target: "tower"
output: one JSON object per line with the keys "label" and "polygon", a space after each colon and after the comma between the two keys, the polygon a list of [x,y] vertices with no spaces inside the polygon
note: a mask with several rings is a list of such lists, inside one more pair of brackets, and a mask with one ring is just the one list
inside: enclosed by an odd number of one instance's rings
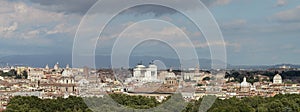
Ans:
{"label": "tower", "polygon": [[89,76],[89,68],[85,66],[83,70],[83,73],[86,78],[87,80]]}
{"label": "tower", "polygon": [[45,67],[46,70],[50,69],[49,68],[48,63]]}
{"label": "tower", "polygon": [[69,69],[70,68],[68,63],[66,66],[66,69]]}
{"label": "tower", "polygon": [[57,70],[59,69],[59,63],[58,62],[54,65],[54,69]]}

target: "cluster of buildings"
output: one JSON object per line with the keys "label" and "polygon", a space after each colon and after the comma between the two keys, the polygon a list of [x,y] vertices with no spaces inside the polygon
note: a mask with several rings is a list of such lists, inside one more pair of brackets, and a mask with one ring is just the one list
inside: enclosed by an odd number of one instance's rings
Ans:
{"label": "cluster of buildings", "polygon": [[[2,68],[3,73],[14,71],[16,71],[16,75],[17,76],[0,76],[0,106],[5,109],[5,107],[11,97],[18,96],[36,96],[43,99],[50,99],[60,97],[68,97],[70,94],[75,96],[79,94],[79,89],[78,82],[86,75],[84,68],[70,68],[68,64],[63,68],[60,67],[59,63],[56,63],[51,69],[48,65],[44,68],[19,67],[8,67]],[[18,79],[15,77],[20,75],[24,78]],[[26,78],[22,76],[26,73]]]}
{"label": "cluster of buildings", "polygon": [[180,71],[173,71],[172,69],[166,70],[159,70],[157,66],[153,63],[149,63],[148,67],[141,63],[139,64],[131,70],[127,69],[117,69],[119,70],[103,69],[98,70],[86,68],[71,68],[68,64],[64,67],[60,67],[59,63],[56,63],[51,69],[47,64],[45,68],[17,67],[5,67],[0,70],[4,72],[9,72],[12,70],[17,71],[17,74],[24,75],[25,71],[28,76],[22,79],[17,79],[5,76],[0,76],[0,106],[5,109],[5,107],[9,101],[10,98],[16,96],[36,96],[43,99],[51,99],[59,97],[77,96],[82,97],[103,97],[104,94],[117,93],[131,95],[140,95],[150,97],[155,97],[158,101],[162,101],[174,93],[180,93],[184,99],[188,101],[197,99],[207,95],[214,95],[222,99],[233,97],[238,97],[257,96],[270,97],[279,94],[300,94],[300,84],[287,84],[283,83],[282,78],[278,73],[273,78],[273,82],[260,79],[268,78],[267,76],[257,75],[260,81],[252,84],[248,82],[246,77],[244,77],[242,82],[231,82],[232,78],[224,78],[225,70],[207,71],[200,70],[199,67],[193,69]]}
{"label": "cluster of buildings", "polygon": [[279,74],[276,74],[273,78],[273,82],[263,81],[255,82],[252,84],[248,82],[246,77],[243,78],[243,82],[239,83],[234,82],[226,83],[222,86],[223,95],[220,95],[220,97],[226,98],[235,96],[238,97],[256,96],[271,97],[276,95],[277,94],[299,94],[300,92],[300,84],[287,84],[283,83],[282,78]]}

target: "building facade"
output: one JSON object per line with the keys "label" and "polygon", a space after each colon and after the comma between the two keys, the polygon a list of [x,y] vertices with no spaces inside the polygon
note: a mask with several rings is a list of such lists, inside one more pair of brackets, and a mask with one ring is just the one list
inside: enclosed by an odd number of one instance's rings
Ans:
{"label": "building facade", "polygon": [[133,70],[133,78],[139,81],[147,81],[145,82],[151,81],[155,81],[159,80],[157,78],[157,66],[152,63],[150,63],[148,67],[145,66],[141,64],[138,64]]}

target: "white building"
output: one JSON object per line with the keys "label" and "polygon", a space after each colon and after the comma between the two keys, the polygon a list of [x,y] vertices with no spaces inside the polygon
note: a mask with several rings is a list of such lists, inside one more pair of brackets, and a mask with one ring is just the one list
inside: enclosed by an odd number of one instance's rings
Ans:
{"label": "white building", "polygon": [[2,71],[5,73],[7,73],[11,70],[9,66],[8,66],[4,68],[2,68]]}
{"label": "white building", "polygon": [[189,68],[188,71],[183,73],[183,80],[185,80],[196,81],[198,76],[199,78],[200,76],[204,74],[202,73],[200,73],[199,70],[199,66],[195,67],[197,68]]}
{"label": "white building", "polygon": [[276,74],[273,79],[273,84],[281,84],[282,82],[282,77],[278,74]]}
{"label": "white building", "polygon": [[158,81],[157,76],[157,66],[152,63],[150,63],[148,67],[145,66],[141,64],[138,64],[133,70],[133,79],[136,80],[146,82],[151,82]]}

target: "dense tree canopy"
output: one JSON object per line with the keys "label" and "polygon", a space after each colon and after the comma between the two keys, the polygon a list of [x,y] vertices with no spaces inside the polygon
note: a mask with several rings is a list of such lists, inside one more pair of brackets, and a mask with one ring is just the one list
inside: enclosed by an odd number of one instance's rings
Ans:
{"label": "dense tree canopy", "polygon": [[75,112],[90,111],[81,98],[72,96],[66,99],[61,98],[53,99],[47,99],[43,100],[38,98],[34,96],[28,97],[22,97],[19,96],[12,98],[7,107],[6,112],[13,112],[17,111],[26,112],[32,111],[37,112],[49,112],[64,111]]}
{"label": "dense tree canopy", "polygon": [[[215,101],[215,102],[212,106],[208,111],[209,112],[299,112],[300,110],[300,95],[293,94],[289,95],[283,95],[279,94],[281,95],[276,95],[275,97],[271,97],[265,98],[257,96],[253,97],[246,97],[241,99],[233,97],[233,98],[222,100],[219,99]],[[201,99],[197,101],[191,102],[185,111],[186,112],[198,112],[199,107],[200,105]]]}
{"label": "dense tree canopy", "polygon": [[[83,99],[79,97],[70,97],[66,99],[61,98],[55,99],[47,99],[43,100],[36,97],[22,97],[18,96],[11,99],[6,110],[7,112],[18,111],[55,112],[65,111],[72,112],[81,112],[86,111],[90,112],[91,110],[111,112],[109,111],[129,111],[133,112],[138,111],[146,111],[144,110],[134,110],[134,108],[139,109],[146,109],[154,107],[158,107],[150,111],[163,112],[171,110],[174,111],[180,107],[185,107],[182,112],[198,112],[202,99],[190,102],[186,105],[180,105],[186,102],[172,99],[162,102],[167,103],[168,107],[163,106],[162,103],[158,102],[153,98],[151,96],[150,98],[141,96],[132,96],[121,94],[110,94],[111,98],[118,103],[123,105],[116,106],[112,106],[115,105],[104,101],[108,101],[108,99],[102,98],[90,98],[88,99],[90,102],[85,101],[87,99]],[[254,97],[246,97],[241,99],[233,97],[233,98],[223,100],[217,99],[212,106],[207,112],[300,112],[300,95],[281,95],[281,94],[274,97],[270,97],[266,98],[256,96]],[[89,109],[87,105],[88,103],[93,104],[99,103],[102,105],[89,105]],[[176,111],[181,111],[180,109]],[[127,109],[122,108],[126,107]]]}

